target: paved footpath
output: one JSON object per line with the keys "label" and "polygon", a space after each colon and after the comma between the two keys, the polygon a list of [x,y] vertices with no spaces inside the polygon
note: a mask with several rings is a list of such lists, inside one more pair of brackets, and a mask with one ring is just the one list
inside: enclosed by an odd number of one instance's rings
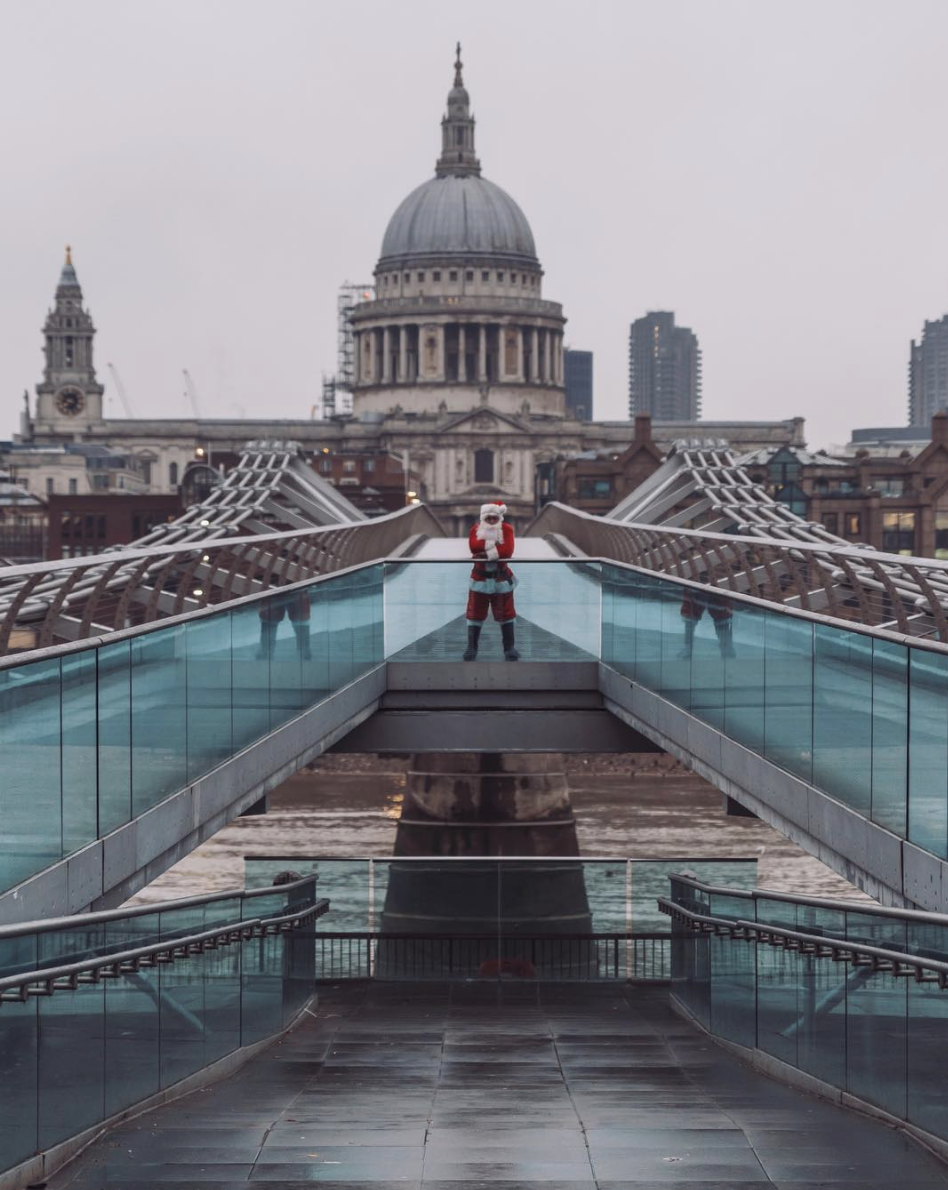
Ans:
{"label": "paved footpath", "polygon": [[948,1170],[896,1131],[756,1075],[681,1021],[668,1009],[665,990],[495,984],[401,985],[324,989],[315,1015],[233,1077],[112,1131],[49,1184],[49,1190],[159,1190],[231,1190],[259,1182],[276,1190],[397,1187],[466,1190],[489,1186],[515,1190],[668,1190],[753,1190],[773,1186],[796,1190],[915,1190],[948,1186]]}

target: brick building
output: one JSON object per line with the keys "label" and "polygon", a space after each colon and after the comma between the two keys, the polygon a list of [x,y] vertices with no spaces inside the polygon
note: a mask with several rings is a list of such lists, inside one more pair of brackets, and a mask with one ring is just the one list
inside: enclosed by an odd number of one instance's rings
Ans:
{"label": "brick building", "polygon": [[824,524],[827,530],[854,543],[864,543],[886,552],[948,559],[948,414],[940,411],[931,420],[931,440],[920,449],[903,448],[897,455],[884,450],[877,454],[861,447],[854,455],[841,458],[789,448],[769,453],[760,451],[745,463],[749,474],[763,484],[773,496],[807,519]]}

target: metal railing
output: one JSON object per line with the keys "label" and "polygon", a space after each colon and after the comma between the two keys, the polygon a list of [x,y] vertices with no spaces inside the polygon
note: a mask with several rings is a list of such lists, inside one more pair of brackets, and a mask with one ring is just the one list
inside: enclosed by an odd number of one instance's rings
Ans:
{"label": "metal railing", "polygon": [[0,569],[0,656],[12,649],[35,649],[101,635],[214,606],[386,557],[420,535],[440,535],[441,529],[433,514],[421,504],[382,517],[324,527],[235,537],[231,529],[202,522],[186,541],[115,551],[89,557]]}
{"label": "metal railing", "polygon": [[314,984],[312,927],[329,910],[329,899],[316,899],[314,876],[251,891],[241,890],[48,921],[23,923],[0,930],[0,1118],[10,1126],[0,1128],[0,1186],[12,1188],[42,1182],[77,1151],[76,1139],[161,1096],[189,1089],[188,1079],[237,1051],[275,1037],[291,1024],[312,997]]}
{"label": "metal railing", "polygon": [[33,996],[50,996],[57,992],[78,990],[81,986],[94,985],[105,979],[118,979],[122,976],[165,965],[250,939],[297,930],[328,912],[330,901],[323,899],[298,912],[274,918],[241,920],[208,930],[122,951],[92,956],[75,963],[55,965],[0,978],[0,1004],[6,1001],[25,1003]]}
{"label": "metal railing", "polygon": [[628,981],[666,981],[670,973],[670,935],[663,933],[596,933],[519,935],[503,937],[493,934],[449,934],[319,930],[315,934],[317,980],[328,981],[376,979],[398,981],[494,979],[519,979],[551,982]]}
{"label": "metal railing", "polygon": [[555,502],[546,505],[527,531],[533,536],[563,538],[581,554],[630,564],[642,569],[809,612],[817,612],[838,620],[889,629],[907,636],[932,637],[948,644],[948,561],[892,555],[870,549],[847,546],[825,533],[827,541],[783,539],[767,535],[750,536],[648,524],[629,523],[594,516]]}
{"label": "metal railing", "polygon": [[838,963],[848,963],[855,968],[867,968],[873,972],[887,972],[898,978],[912,976],[916,983],[935,983],[941,991],[948,989],[948,962],[916,954],[908,954],[823,934],[808,933],[742,919],[730,919],[699,914],[665,898],[658,900],[660,910],[691,931],[741,941],[768,945],[819,959],[829,959]]}
{"label": "metal railing", "polygon": [[750,892],[702,883],[687,874],[670,875],[671,895],[659,898],[659,909],[672,918],[671,983],[673,999],[713,1035],[760,1054],[763,1067],[775,1074],[773,1061],[798,1070],[840,1093],[880,1110],[931,1140],[948,1143],[948,1095],[943,1074],[948,1053],[948,1005],[941,993],[948,989],[948,915],[754,889]]}

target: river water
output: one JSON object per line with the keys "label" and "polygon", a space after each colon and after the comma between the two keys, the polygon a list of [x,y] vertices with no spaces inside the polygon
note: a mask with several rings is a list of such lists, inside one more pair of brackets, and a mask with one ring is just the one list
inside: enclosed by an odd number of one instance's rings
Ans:
{"label": "river water", "polygon": [[[721,793],[692,773],[667,764],[669,758],[618,756],[566,757],[581,854],[586,857],[643,858],[757,858],[759,886],[792,893],[864,899],[861,892],[758,819],[729,817],[724,813]],[[390,857],[406,784],[408,760],[340,755],[323,757],[313,767],[294,776],[271,794],[269,813],[236,820],[140,892],[131,903],[143,903],[243,886],[244,856],[325,857]]]}

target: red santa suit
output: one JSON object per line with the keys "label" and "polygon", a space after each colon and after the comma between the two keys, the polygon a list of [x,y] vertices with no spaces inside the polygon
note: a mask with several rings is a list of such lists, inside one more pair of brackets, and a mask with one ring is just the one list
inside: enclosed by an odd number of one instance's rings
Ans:
{"label": "red santa suit", "polygon": [[518,581],[506,561],[514,554],[515,538],[513,527],[500,520],[494,524],[487,524],[483,518],[492,512],[502,518],[507,509],[504,505],[485,504],[481,509],[481,520],[470,529],[469,544],[472,555],[483,553],[487,558],[476,558],[471,572],[466,617],[468,623],[479,625],[485,623],[489,610],[497,623],[513,622],[516,615],[513,592]]}

